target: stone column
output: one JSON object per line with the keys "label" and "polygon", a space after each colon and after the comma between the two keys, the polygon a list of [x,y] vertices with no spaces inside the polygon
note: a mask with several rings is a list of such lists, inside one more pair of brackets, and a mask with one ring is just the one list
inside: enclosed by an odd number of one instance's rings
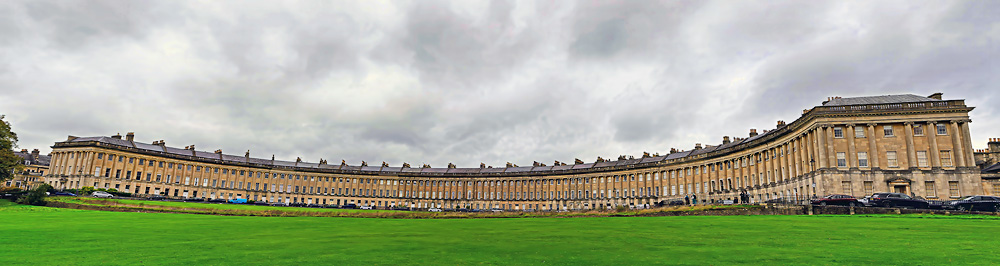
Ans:
{"label": "stone column", "polygon": [[[976,165],[974,156],[972,143],[969,126],[968,124],[971,123],[971,120],[965,119],[960,125],[963,138],[963,143],[966,156],[966,165],[971,167]],[[999,191],[994,193],[1000,193]]]}
{"label": "stone column", "polygon": [[940,161],[939,150],[937,142],[937,133],[936,122],[928,122],[929,127],[924,133],[928,136],[929,146],[928,156],[930,157],[931,161],[931,167],[940,167],[942,166]]}
{"label": "stone column", "polygon": [[869,164],[872,169],[880,168],[879,153],[875,139],[875,123],[871,123],[867,125],[867,134],[866,138],[868,139],[869,147],[868,155],[869,159]]}
{"label": "stone column", "polygon": [[905,122],[904,129],[907,153],[908,163],[909,168],[914,168],[918,167],[915,153],[913,137],[912,126],[913,122]]}
{"label": "stone column", "polygon": [[826,168],[829,161],[828,161],[826,149],[825,137],[826,125],[817,127],[815,132],[815,136],[817,140],[817,155],[816,161],[819,163],[818,168]]}
{"label": "stone column", "polygon": [[857,158],[857,154],[855,144],[855,140],[856,136],[855,135],[854,124],[848,124],[845,128],[846,131],[845,134],[848,144],[847,160],[848,160],[847,164],[849,168],[859,167]]}
{"label": "stone column", "polygon": [[951,123],[950,134],[951,136],[953,149],[952,150],[952,159],[954,167],[966,167],[965,150],[963,146],[963,142],[961,136],[964,134],[958,125],[959,121],[954,119]]}

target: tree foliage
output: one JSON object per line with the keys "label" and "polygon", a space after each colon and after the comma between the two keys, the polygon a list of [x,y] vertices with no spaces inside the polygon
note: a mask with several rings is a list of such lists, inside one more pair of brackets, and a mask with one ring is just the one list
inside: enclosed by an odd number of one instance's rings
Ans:
{"label": "tree foliage", "polygon": [[4,181],[13,178],[13,174],[19,171],[22,166],[20,163],[21,158],[13,153],[13,149],[17,147],[16,144],[18,140],[16,133],[13,132],[9,123],[4,120],[5,115],[0,115],[0,181]]}

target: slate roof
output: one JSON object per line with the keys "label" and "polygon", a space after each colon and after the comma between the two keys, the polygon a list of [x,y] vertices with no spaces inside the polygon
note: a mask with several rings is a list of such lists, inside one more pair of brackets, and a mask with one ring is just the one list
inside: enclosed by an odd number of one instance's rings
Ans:
{"label": "slate roof", "polygon": [[982,173],[989,173],[991,174],[996,173],[1000,173],[1000,163],[999,163],[983,168]]}
{"label": "slate roof", "polygon": [[903,94],[901,95],[894,95],[872,96],[844,98],[833,99],[823,104],[823,106],[839,106],[854,105],[877,104],[897,103],[920,102],[930,102],[943,101],[911,94]]}
{"label": "slate roof", "polygon": [[14,151],[14,154],[21,157],[22,161],[29,161],[31,165],[36,165],[49,166],[51,158],[51,155],[45,155],[39,154],[37,158],[33,157],[30,151],[26,152],[18,151]]}

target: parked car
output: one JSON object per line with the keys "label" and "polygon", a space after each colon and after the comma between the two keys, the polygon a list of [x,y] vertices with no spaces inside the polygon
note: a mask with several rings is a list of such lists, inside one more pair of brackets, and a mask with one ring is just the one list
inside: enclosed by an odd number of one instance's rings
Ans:
{"label": "parked car", "polygon": [[944,206],[947,209],[952,209],[962,211],[991,211],[993,212],[1000,211],[1000,197],[976,195],[974,196],[968,196],[952,201],[947,202]]}
{"label": "parked car", "polygon": [[372,206],[361,206],[360,209],[367,210],[371,210],[372,208]]}
{"label": "parked car", "polygon": [[925,200],[914,198],[902,193],[874,193],[869,199],[869,205],[876,206],[893,208],[894,207],[912,208],[927,209],[929,204]]}
{"label": "parked car", "polygon": [[51,196],[77,196],[77,195],[73,193],[60,191],[56,191],[56,192],[51,193]]}
{"label": "parked car", "polygon": [[282,202],[272,202],[271,201],[270,206],[287,206],[287,204]]}
{"label": "parked car", "polygon": [[166,200],[167,198],[161,195],[152,195],[146,198],[149,200]]}
{"label": "parked car", "polygon": [[216,198],[208,201],[208,202],[217,203],[224,203],[229,202],[225,199],[221,198]]}
{"label": "parked car", "polygon": [[831,195],[828,195],[824,197],[810,201],[812,205],[816,205],[825,206],[830,205],[849,206],[853,207],[862,205],[855,197],[848,195],[842,195],[835,194]]}
{"label": "parked car", "polygon": [[442,212],[442,209],[438,208],[431,208],[429,209],[428,210],[428,211],[433,212]]}
{"label": "parked car", "polygon": [[342,205],[341,208],[346,209],[357,209],[358,207],[357,205],[353,203],[349,203],[349,204]]}
{"label": "parked car", "polygon": [[201,202],[205,201],[204,198],[186,198],[182,200],[186,202]]}
{"label": "parked car", "polygon": [[101,191],[96,191],[92,193],[93,198],[94,197],[101,198],[112,198],[115,196],[107,192]]}

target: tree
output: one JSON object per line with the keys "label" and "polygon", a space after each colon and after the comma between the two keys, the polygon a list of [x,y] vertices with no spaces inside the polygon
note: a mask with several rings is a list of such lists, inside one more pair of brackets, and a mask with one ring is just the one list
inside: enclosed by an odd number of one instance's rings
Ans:
{"label": "tree", "polygon": [[14,172],[19,172],[21,167],[24,167],[20,164],[21,158],[13,153],[13,149],[17,147],[16,143],[18,140],[16,133],[13,132],[9,123],[3,120],[5,116],[0,114],[0,182],[13,178]]}

